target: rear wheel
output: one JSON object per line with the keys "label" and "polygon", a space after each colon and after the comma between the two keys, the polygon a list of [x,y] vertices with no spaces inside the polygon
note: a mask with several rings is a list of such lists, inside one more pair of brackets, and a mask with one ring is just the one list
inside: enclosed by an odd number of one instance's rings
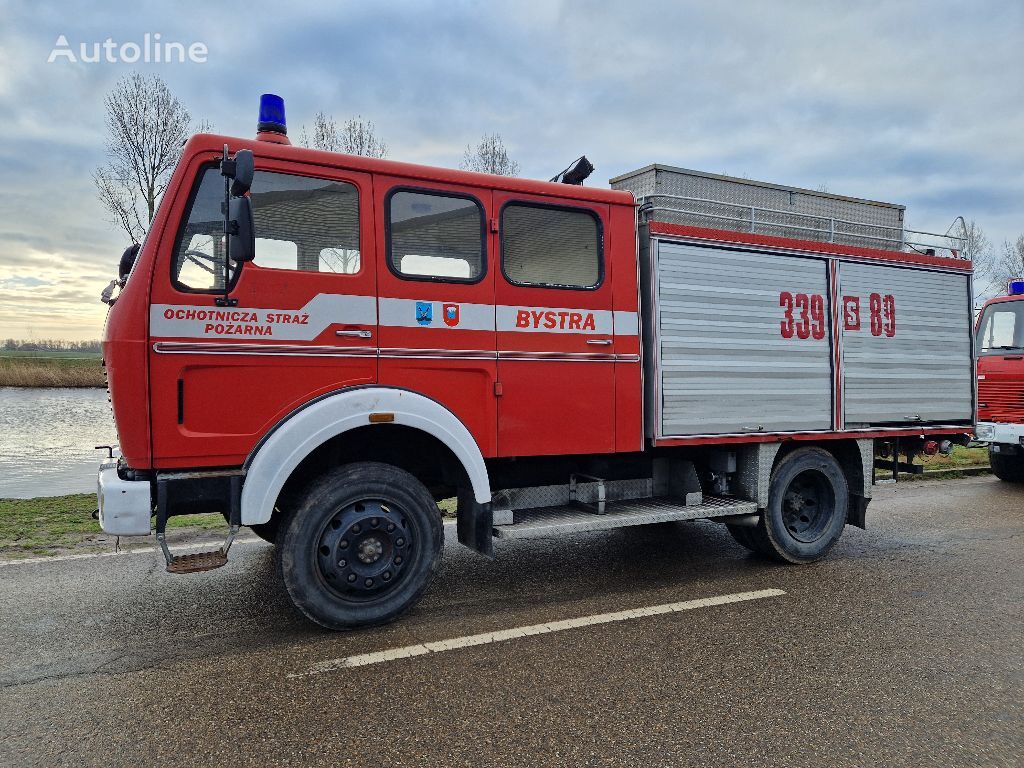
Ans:
{"label": "rear wheel", "polygon": [[749,536],[754,549],[788,563],[809,563],[824,557],[837,542],[846,524],[849,495],[845,474],[832,454],[820,448],[810,447],[796,450],[784,457],[775,468],[770,481],[768,506],[756,528],[751,528]]}
{"label": "rear wheel", "polygon": [[1008,454],[994,453],[990,445],[989,452],[990,463],[993,473],[999,479],[1007,482],[1020,483],[1024,482],[1024,456],[1017,454]]}
{"label": "rear wheel", "polygon": [[292,602],[307,618],[330,629],[346,629],[381,624],[393,620],[416,603],[429,585],[439,564],[443,542],[443,531],[439,510],[425,487],[408,472],[386,464],[361,462],[330,471],[314,483],[282,525],[277,541],[279,570]]}

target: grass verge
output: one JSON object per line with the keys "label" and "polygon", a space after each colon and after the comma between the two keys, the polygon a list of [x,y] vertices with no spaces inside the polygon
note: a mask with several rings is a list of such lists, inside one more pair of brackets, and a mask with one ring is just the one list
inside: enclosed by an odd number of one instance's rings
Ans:
{"label": "grass verge", "polygon": [[[113,539],[102,532],[98,522],[90,516],[96,508],[96,497],[92,494],[76,494],[65,496],[25,499],[0,499],[0,558],[7,559],[60,553],[100,538]],[[168,522],[168,529],[226,529],[225,521],[219,513],[171,518]]]}
{"label": "grass verge", "polygon": [[0,386],[23,387],[105,387],[105,382],[99,355],[87,355],[81,353],[77,356],[40,352],[33,355],[13,353],[0,353]]}

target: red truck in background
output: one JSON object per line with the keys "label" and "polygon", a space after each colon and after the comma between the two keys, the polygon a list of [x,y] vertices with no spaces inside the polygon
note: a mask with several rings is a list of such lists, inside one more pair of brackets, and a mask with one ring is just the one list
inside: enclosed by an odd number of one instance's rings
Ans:
{"label": "red truck in background", "polygon": [[978,440],[989,443],[990,462],[994,474],[1004,481],[1024,482],[1024,279],[1008,280],[1007,295],[992,299],[985,304],[978,318],[976,343],[977,365],[978,414],[975,434]]}
{"label": "red truck in background", "polygon": [[[243,524],[276,546],[281,577],[294,603],[310,620],[338,629],[390,621],[419,600],[437,568],[444,538],[437,501],[455,497],[459,542],[492,557],[495,539],[543,537],[562,547],[564,534],[678,520],[708,519],[723,523],[742,546],[787,563],[810,563],[828,554],[847,524],[864,527],[877,453],[906,469],[927,441],[965,441],[974,419],[971,265],[948,237],[929,246],[903,226],[903,207],[653,164],[612,180],[612,190],[582,187],[583,163],[551,182],[499,177],[293,147],[286,137],[283,101],[265,96],[256,141],[198,134],[187,143],[144,244],[126,252],[104,330],[103,353],[120,447],[99,470],[100,524],[111,535],[150,535],[154,526],[170,572],[185,573],[224,565],[232,537]],[[222,511],[231,529],[224,547],[212,552],[174,556],[163,535],[170,515]]]}

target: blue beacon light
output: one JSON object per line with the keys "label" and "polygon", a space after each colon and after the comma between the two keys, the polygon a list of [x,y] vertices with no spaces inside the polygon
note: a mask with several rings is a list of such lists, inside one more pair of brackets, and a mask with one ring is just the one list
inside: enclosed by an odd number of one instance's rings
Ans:
{"label": "blue beacon light", "polygon": [[270,93],[261,95],[257,131],[276,133],[287,135],[284,101],[282,97]]}
{"label": "blue beacon light", "polygon": [[1008,281],[1008,287],[1007,294],[1015,296],[1024,294],[1024,279],[1019,278],[1015,278]]}

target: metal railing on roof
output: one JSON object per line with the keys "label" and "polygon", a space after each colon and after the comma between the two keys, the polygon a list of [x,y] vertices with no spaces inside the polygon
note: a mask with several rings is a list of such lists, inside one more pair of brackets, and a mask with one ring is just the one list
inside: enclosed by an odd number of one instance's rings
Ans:
{"label": "metal railing on roof", "polygon": [[[655,219],[678,217],[694,220],[709,220],[728,223],[723,229],[759,234],[784,235],[793,232],[792,237],[838,244],[880,248],[888,250],[911,251],[955,258],[965,258],[965,239],[953,234],[958,223],[963,224],[963,217],[958,217],[944,235],[940,234],[824,216],[711,199],[667,194],[656,194],[639,198],[641,215]],[[710,205],[736,210],[738,214],[717,213],[706,210]],[[659,201],[669,201],[668,205],[659,205]],[[658,217],[659,212],[669,216]]]}

